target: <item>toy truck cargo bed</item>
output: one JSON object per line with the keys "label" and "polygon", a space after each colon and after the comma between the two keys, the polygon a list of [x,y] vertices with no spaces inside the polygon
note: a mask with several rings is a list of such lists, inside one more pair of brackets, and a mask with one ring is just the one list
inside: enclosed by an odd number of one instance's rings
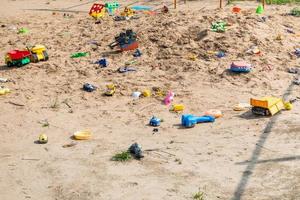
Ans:
{"label": "toy truck cargo bed", "polygon": [[[269,111],[269,114],[272,115],[273,115],[282,110],[285,109],[284,103],[282,99],[281,98],[271,97],[264,97],[259,99],[255,99],[251,98],[250,101],[250,103],[253,107],[252,111],[256,112],[255,111],[255,108],[259,113],[259,108]],[[257,112],[256,114],[258,114]]]}

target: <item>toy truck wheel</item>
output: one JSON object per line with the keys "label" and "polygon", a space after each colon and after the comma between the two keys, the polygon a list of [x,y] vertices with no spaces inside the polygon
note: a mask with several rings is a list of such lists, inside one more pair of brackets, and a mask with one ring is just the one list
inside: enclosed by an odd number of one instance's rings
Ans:
{"label": "toy truck wheel", "polygon": [[31,57],[31,61],[35,63],[36,63],[40,60],[38,60],[38,56],[36,54],[32,54]]}
{"label": "toy truck wheel", "polygon": [[13,65],[13,63],[11,62],[7,62],[7,67],[12,67]]}
{"label": "toy truck wheel", "polygon": [[252,113],[257,115],[268,116],[271,114],[269,110],[264,108],[258,107],[253,107],[252,109]]}
{"label": "toy truck wheel", "polygon": [[44,59],[46,62],[49,58],[48,53],[45,51],[43,51]]}
{"label": "toy truck wheel", "polygon": [[18,62],[17,62],[16,66],[18,67],[22,67],[23,66],[21,61],[20,61]]}

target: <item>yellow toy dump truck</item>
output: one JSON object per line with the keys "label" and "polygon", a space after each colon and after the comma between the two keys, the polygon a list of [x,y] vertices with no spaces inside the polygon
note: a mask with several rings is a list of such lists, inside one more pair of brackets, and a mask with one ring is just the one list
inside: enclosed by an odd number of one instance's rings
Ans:
{"label": "yellow toy dump truck", "polygon": [[35,63],[41,61],[47,61],[49,58],[48,54],[46,50],[46,47],[42,45],[37,45],[33,46],[30,50],[28,47],[28,49],[31,53],[30,60]]}
{"label": "yellow toy dump truck", "polygon": [[285,104],[281,98],[271,97],[262,97],[264,98],[256,99],[251,98],[250,101],[251,106],[253,106],[252,109],[252,113],[254,114],[266,116],[273,115],[284,109],[285,109]]}

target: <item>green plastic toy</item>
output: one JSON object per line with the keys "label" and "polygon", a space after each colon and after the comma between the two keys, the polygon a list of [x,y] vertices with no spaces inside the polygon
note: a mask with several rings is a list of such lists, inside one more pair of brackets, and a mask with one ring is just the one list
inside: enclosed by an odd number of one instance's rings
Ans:
{"label": "green plastic toy", "polygon": [[18,30],[18,34],[24,34],[29,32],[30,31],[26,28],[21,28]]}
{"label": "green plastic toy", "polygon": [[258,14],[262,14],[264,12],[264,8],[263,5],[259,5],[256,10],[257,15]]}
{"label": "green plastic toy", "polygon": [[212,23],[211,30],[211,31],[216,32],[225,32],[227,24],[228,23],[221,21],[216,22]]}
{"label": "green plastic toy", "polygon": [[71,58],[76,58],[88,56],[90,54],[87,52],[77,52],[79,53],[75,53],[71,55]]}

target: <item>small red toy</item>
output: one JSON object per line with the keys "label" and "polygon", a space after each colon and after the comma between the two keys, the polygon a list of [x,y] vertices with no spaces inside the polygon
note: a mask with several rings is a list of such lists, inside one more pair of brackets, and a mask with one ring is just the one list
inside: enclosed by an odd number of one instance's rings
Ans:
{"label": "small red toy", "polygon": [[99,4],[95,3],[90,10],[89,15],[97,19],[104,16],[105,14],[105,5],[101,4]]}
{"label": "small red toy", "polygon": [[30,61],[31,52],[26,50],[21,51],[19,50],[15,50],[8,52],[5,57],[5,63],[6,63],[8,67],[15,66],[19,66],[19,67],[27,64],[31,62]]}

